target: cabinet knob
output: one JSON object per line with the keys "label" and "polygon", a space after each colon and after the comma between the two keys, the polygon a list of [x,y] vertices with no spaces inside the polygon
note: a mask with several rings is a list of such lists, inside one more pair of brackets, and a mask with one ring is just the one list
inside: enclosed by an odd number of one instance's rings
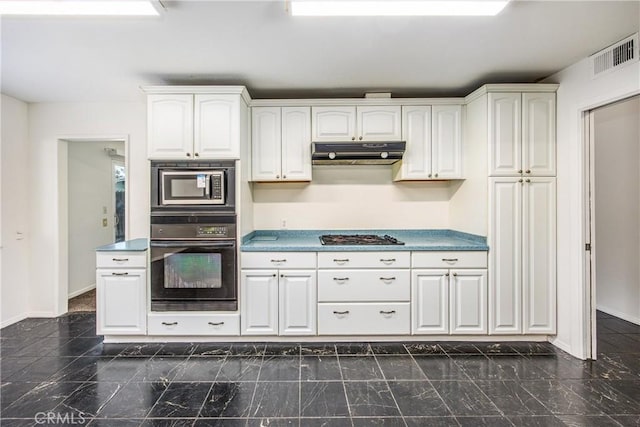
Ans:
{"label": "cabinet knob", "polygon": [[354,140],[356,139],[354,135],[351,139],[353,140],[351,141],[356,141]]}
{"label": "cabinet knob", "polygon": [[457,276],[457,273],[453,272],[455,273],[452,273],[453,276]]}
{"label": "cabinet knob", "polygon": [[531,170],[526,170],[525,172],[526,174],[530,174],[531,172]]}
{"label": "cabinet knob", "polygon": [[445,277],[449,277],[450,274],[449,273],[445,273]]}
{"label": "cabinet knob", "polygon": [[285,175],[283,175],[283,179],[286,179],[288,177]]}
{"label": "cabinet knob", "polygon": [[532,181],[530,179],[526,179],[525,182],[529,183]]}
{"label": "cabinet knob", "polygon": [[523,179],[519,179],[518,182],[522,183],[523,181]]}
{"label": "cabinet knob", "polygon": [[186,153],[186,156],[189,157],[191,156],[191,153]]}
{"label": "cabinet knob", "polygon": [[436,179],[438,177],[438,173],[436,173],[435,175]]}
{"label": "cabinet knob", "polygon": [[363,138],[363,136],[361,136],[360,135],[359,140],[362,140]]}
{"label": "cabinet knob", "polygon": [[279,179],[281,177],[278,175],[276,175],[276,179]]}
{"label": "cabinet knob", "polygon": [[432,174],[428,174],[428,178],[431,178],[432,176]]}
{"label": "cabinet knob", "polygon": [[518,173],[520,174],[524,171],[521,169],[517,171],[519,172]]}
{"label": "cabinet knob", "polygon": [[199,157],[199,153],[195,152],[197,153],[194,153],[195,158],[196,157]]}

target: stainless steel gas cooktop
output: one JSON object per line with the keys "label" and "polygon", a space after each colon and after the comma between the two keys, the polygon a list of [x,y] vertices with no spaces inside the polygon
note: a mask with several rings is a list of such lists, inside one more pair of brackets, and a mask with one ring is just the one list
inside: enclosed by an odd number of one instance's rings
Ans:
{"label": "stainless steel gas cooktop", "polygon": [[322,245],[404,245],[404,243],[389,235],[366,235],[362,234],[346,235],[337,234],[333,235],[322,235],[320,238]]}

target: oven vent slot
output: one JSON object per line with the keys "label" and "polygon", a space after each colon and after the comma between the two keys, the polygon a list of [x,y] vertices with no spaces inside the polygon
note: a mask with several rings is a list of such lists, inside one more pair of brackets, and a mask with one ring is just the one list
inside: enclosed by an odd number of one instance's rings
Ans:
{"label": "oven vent slot", "polygon": [[604,49],[590,56],[592,79],[613,71],[626,65],[638,61],[638,33],[635,34]]}

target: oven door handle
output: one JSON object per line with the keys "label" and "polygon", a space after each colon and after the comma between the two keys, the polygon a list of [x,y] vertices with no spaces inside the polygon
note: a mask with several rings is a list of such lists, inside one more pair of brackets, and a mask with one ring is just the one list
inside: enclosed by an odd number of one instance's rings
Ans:
{"label": "oven door handle", "polygon": [[222,248],[231,248],[236,246],[235,241],[214,242],[210,241],[171,241],[163,242],[151,241],[150,246],[152,247],[167,248],[190,247],[195,247],[199,248],[203,247]]}

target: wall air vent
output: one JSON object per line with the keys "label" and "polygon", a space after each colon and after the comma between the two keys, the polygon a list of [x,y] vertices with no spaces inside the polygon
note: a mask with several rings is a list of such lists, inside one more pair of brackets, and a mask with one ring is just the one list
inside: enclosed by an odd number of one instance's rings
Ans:
{"label": "wall air vent", "polygon": [[628,64],[638,61],[638,33],[635,34],[608,47],[590,56],[592,75],[592,79],[613,71]]}

